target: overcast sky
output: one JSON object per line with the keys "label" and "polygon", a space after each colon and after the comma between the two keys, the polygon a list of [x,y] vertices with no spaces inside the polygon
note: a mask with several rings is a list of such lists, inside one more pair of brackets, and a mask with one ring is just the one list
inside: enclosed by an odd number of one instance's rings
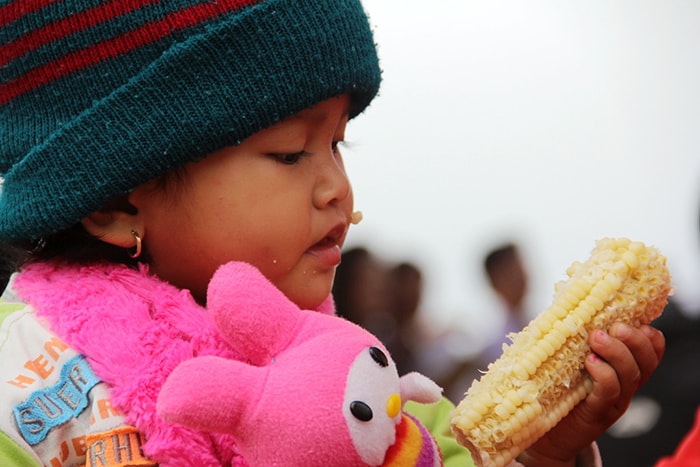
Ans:
{"label": "overcast sky", "polygon": [[345,156],[364,221],[352,229],[347,246],[367,245],[388,261],[413,260],[424,268],[427,284],[423,307],[440,326],[456,321],[473,334],[490,325],[494,304],[479,269],[483,251],[504,239],[515,239],[524,246],[533,281],[530,300],[533,314],[549,306],[554,286],[573,260],[585,260],[597,239],[607,236],[624,236],[658,246],[668,257],[679,299],[695,307],[700,299],[700,2],[673,0],[656,1],[616,0],[571,1],[409,0],[365,0],[378,44],[385,77],[380,95],[365,113],[350,124]]}

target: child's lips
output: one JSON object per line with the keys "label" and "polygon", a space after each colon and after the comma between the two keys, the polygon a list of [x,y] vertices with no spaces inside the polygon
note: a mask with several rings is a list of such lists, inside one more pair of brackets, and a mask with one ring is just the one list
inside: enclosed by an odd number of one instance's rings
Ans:
{"label": "child's lips", "polygon": [[337,266],[341,260],[341,249],[336,240],[328,237],[323,240],[313,245],[307,252],[318,259],[323,267],[331,268]]}

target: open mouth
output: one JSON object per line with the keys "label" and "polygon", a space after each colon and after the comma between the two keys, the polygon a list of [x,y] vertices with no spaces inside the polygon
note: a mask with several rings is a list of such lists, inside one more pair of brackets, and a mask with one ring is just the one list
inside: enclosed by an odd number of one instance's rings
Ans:
{"label": "open mouth", "polygon": [[316,243],[308,250],[310,254],[317,257],[323,267],[335,267],[340,263],[341,257],[341,250],[340,243],[345,231],[346,227],[343,223],[331,229],[325,237]]}
{"label": "open mouth", "polygon": [[338,245],[338,242],[336,238],[332,237],[325,237],[325,238],[318,242],[312,246],[312,249],[317,249],[330,248]]}

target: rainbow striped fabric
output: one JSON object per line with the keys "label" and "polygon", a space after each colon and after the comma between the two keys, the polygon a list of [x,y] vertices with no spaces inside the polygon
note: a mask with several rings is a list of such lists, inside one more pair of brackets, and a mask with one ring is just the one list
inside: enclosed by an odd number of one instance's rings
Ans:
{"label": "rainbow striped fabric", "polygon": [[443,465],[442,455],[434,439],[427,429],[411,415],[404,412],[400,423],[397,429],[397,436],[395,444],[391,446],[387,453],[383,467],[398,467],[405,466],[428,467],[438,467]]}

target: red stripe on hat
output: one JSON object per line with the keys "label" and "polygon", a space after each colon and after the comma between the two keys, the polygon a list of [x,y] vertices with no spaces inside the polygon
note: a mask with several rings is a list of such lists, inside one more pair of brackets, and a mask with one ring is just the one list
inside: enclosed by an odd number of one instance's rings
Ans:
{"label": "red stripe on hat", "polygon": [[[29,71],[13,80],[0,85],[0,105],[4,104],[17,97],[31,90],[72,73],[96,64],[108,59],[117,57],[144,45],[158,41],[178,31],[215,17],[221,14],[255,3],[260,0],[220,0],[216,2],[209,2],[198,4],[170,14],[157,21],[145,25],[115,38],[96,43],[92,46],[74,52]],[[116,11],[113,7],[110,11]]]}
{"label": "red stripe on hat", "polygon": [[26,0],[22,2],[17,1],[9,3],[0,7],[0,27],[3,27],[17,20],[23,16],[38,10],[47,5],[54,2],[56,0]]}
{"label": "red stripe on hat", "polygon": [[0,67],[21,56],[44,45],[111,19],[137,9],[156,0],[123,0],[101,4],[94,8],[66,17],[40,28],[35,29],[15,40],[0,47]]}

